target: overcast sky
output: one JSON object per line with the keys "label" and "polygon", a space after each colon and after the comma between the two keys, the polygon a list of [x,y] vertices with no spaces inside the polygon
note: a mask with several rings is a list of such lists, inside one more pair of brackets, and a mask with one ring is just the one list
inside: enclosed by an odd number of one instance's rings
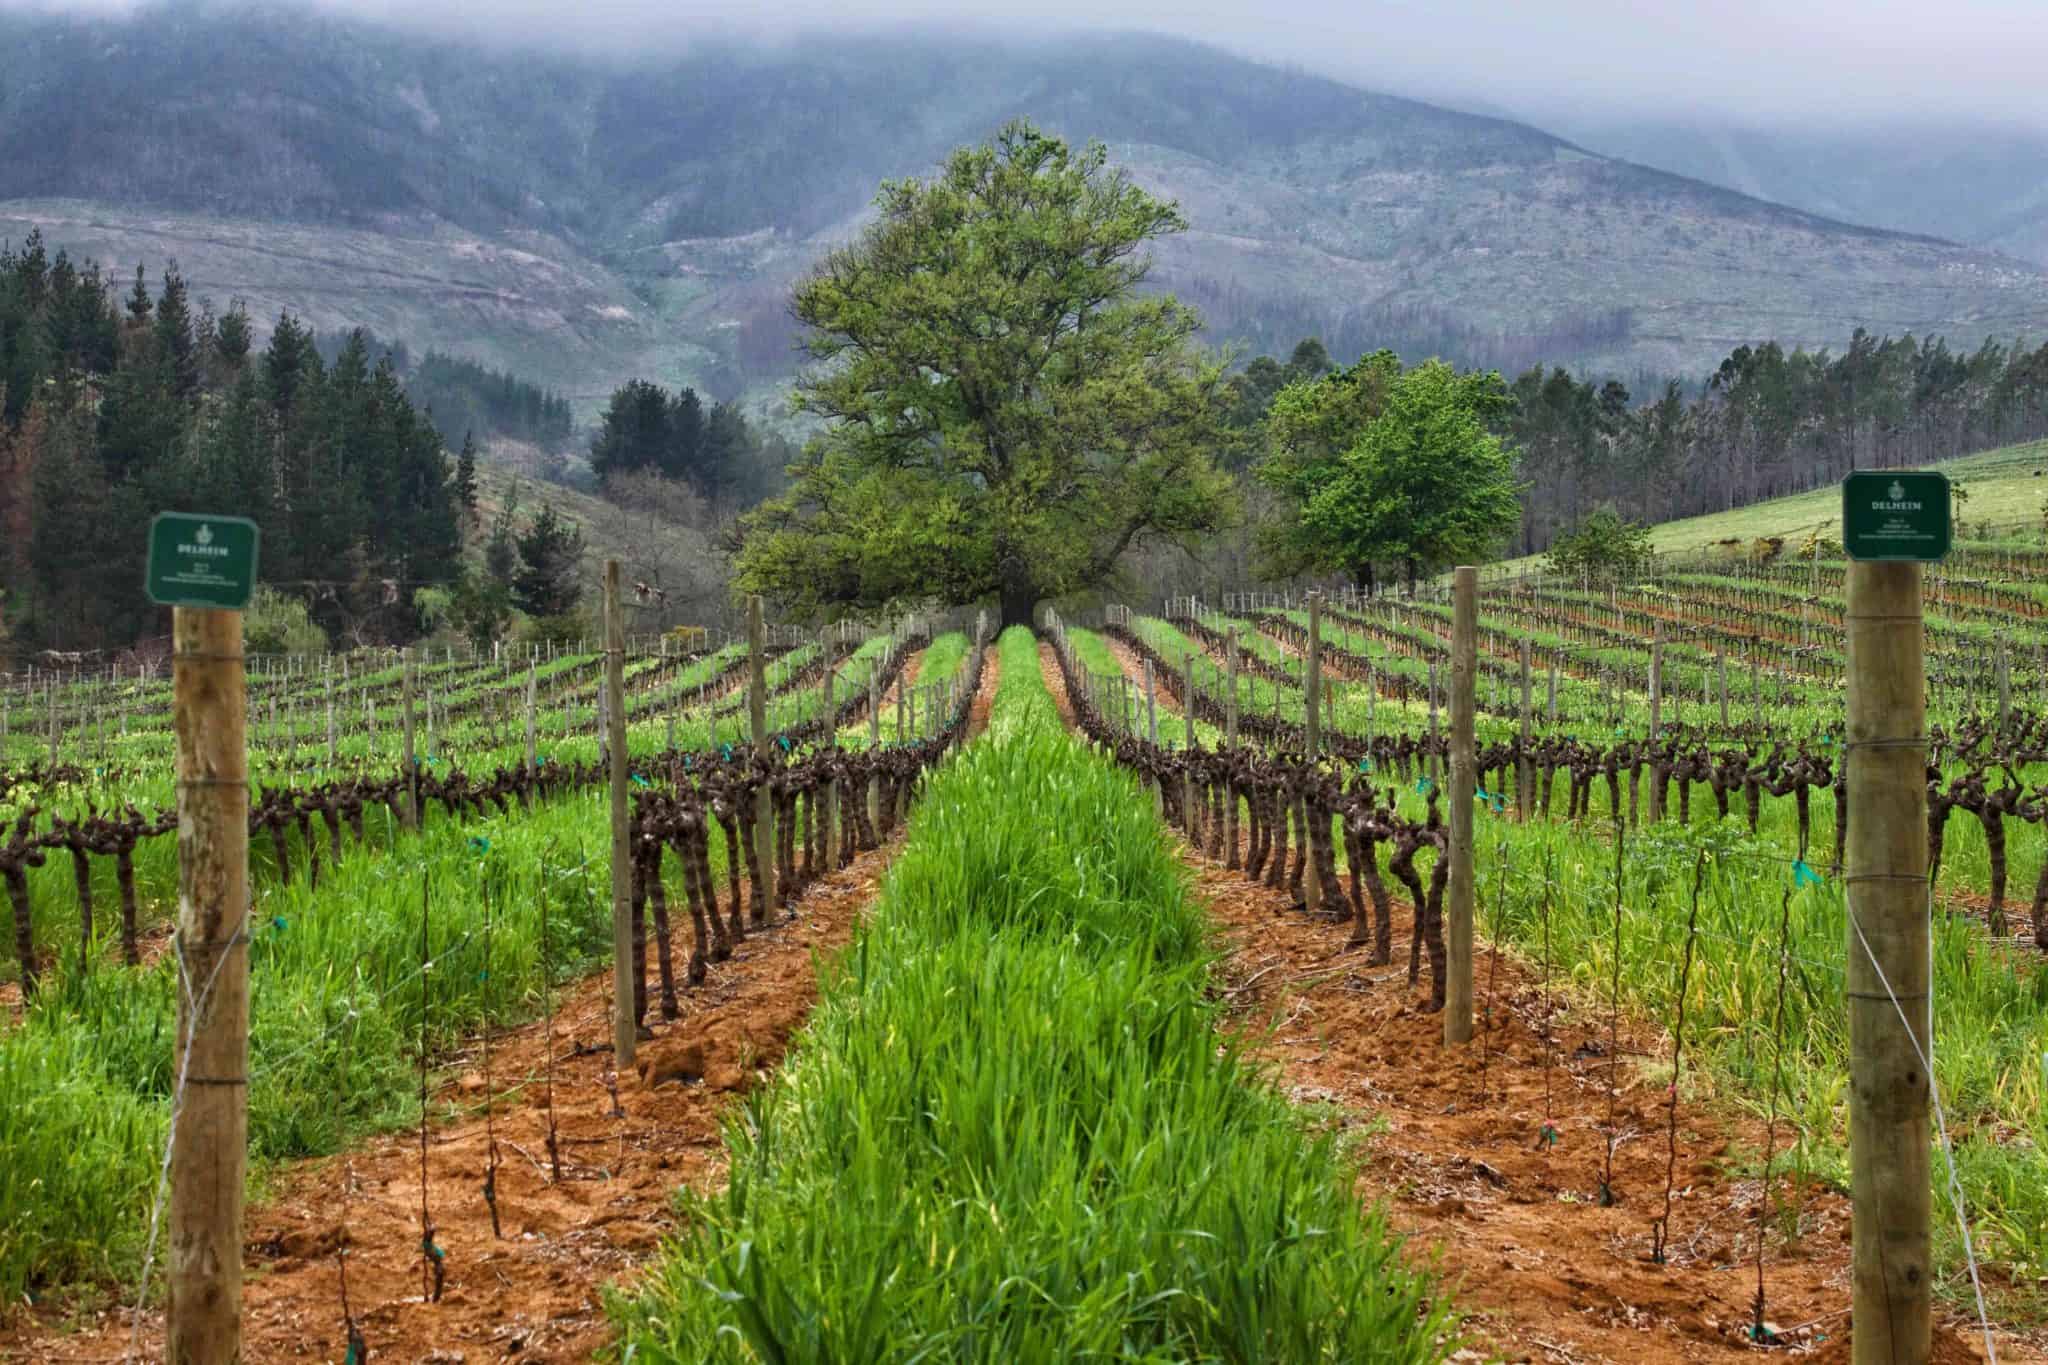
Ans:
{"label": "overcast sky", "polygon": [[[1995,121],[2048,129],[2048,0],[1297,0],[1276,6],[1196,0],[1021,0],[966,6],[953,0],[479,0],[305,0],[381,21],[498,39],[522,35],[549,46],[592,45],[639,53],[713,29],[778,36],[849,22],[957,22],[965,12],[1032,28],[1105,26],[1171,32],[1379,88],[1534,116],[1561,110],[1582,116],[1598,108],[1664,113],[1704,108],[1746,122],[1772,123],[1793,116],[1863,122],[1884,116]],[[119,12],[133,0],[0,0],[0,6]]]}

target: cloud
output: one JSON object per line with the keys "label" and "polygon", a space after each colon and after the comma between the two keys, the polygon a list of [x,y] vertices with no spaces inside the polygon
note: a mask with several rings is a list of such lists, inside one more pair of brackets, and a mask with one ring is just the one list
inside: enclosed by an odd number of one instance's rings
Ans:
{"label": "cloud", "polygon": [[[1832,124],[1904,117],[1994,121],[2048,128],[2048,24],[2041,0],[1666,0],[1299,0],[1279,9],[1210,0],[1031,0],[1004,0],[973,10],[971,23],[998,29],[1119,28],[1169,32],[1375,88],[1450,100],[1467,107],[1528,112],[1680,114],[1696,108],[1759,125],[1795,118]],[[582,0],[430,0],[304,0],[326,10],[437,34],[633,56],[671,51],[703,36],[783,39],[818,30],[893,24],[959,25],[964,14],[957,0]],[[134,8],[134,0],[0,0],[0,7],[108,14]]]}

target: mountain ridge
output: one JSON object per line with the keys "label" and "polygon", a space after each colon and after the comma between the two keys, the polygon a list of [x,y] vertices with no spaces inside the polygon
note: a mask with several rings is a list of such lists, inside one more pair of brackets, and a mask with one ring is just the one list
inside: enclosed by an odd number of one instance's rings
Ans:
{"label": "mountain ridge", "polygon": [[323,329],[351,323],[511,369],[568,392],[587,413],[611,386],[636,373],[773,408],[795,359],[787,288],[824,251],[857,229],[879,179],[925,174],[950,150],[1021,114],[1074,139],[1100,139],[1142,185],[1181,200],[1192,230],[1159,246],[1157,281],[1203,309],[1214,338],[1272,350],[1317,333],[1339,354],[1380,345],[1512,368],[1550,362],[1625,374],[1700,372],[1742,341],[1842,346],[1854,330],[1944,332],[1961,344],[2048,327],[2048,273],[2024,262],[1920,233],[1856,224],[1621,159],[1512,119],[1451,109],[1242,59],[1198,43],[1135,33],[1000,38],[904,32],[790,40],[765,48],[719,41],[635,64],[477,46],[286,7],[179,1],[113,19],[0,13],[0,236],[18,238],[37,221],[50,241],[119,271],[174,256],[200,292],[303,313]]}

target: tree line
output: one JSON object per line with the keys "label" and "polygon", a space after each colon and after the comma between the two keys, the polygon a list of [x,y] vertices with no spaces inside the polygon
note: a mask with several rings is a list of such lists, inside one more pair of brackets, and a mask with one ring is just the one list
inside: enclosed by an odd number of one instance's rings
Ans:
{"label": "tree line", "polygon": [[1944,338],[1878,337],[1859,328],[1844,351],[1789,349],[1774,341],[1738,347],[1711,373],[1691,385],[1668,379],[1645,402],[1617,380],[1574,376],[1563,368],[1531,367],[1508,386],[1513,404],[1497,428],[1519,452],[1523,513],[1512,548],[1534,554],[1603,504],[1635,520],[1654,522],[1718,511],[1834,483],[1854,469],[1906,467],[2048,436],[2048,347],[1986,340],[1972,351],[1952,347]]}
{"label": "tree line", "polygon": [[[248,516],[261,527],[260,580],[299,601],[330,639],[405,641],[426,629],[423,589],[466,599],[490,592],[493,565],[474,575],[463,562],[465,527],[478,513],[474,447],[452,461],[433,422],[407,394],[390,355],[374,359],[367,335],[353,333],[325,360],[310,328],[285,313],[259,351],[250,318],[238,304],[221,313],[193,299],[174,265],[152,287],[139,268],[125,294],[93,264],[80,265],[33,235],[19,247],[0,247],[0,573],[6,634],[20,642],[69,649],[107,648],[164,632],[167,618],[141,592],[141,566],[150,518],[165,509]],[[574,605],[575,535],[546,507],[531,525],[514,525],[508,505],[493,532],[513,554],[501,594],[553,615]]]}
{"label": "tree line", "polygon": [[781,470],[794,456],[794,449],[781,437],[752,427],[736,404],[724,401],[707,405],[694,389],[686,386],[673,391],[645,379],[633,379],[613,391],[591,439],[588,462],[601,487],[617,499],[631,483],[631,475],[647,474],[682,483],[713,508],[731,512],[756,503],[782,484]]}
{"label": "tree line", "polygon": [[869,228],[799,284],[790,310],[813,362],[792,398],[819,426],[792,472],[795,486],[742,519],[738,582],[797,613],[830,615],[914,602],[999,602],[1005,625],[1029,620],[1038,601],[1107,592],[1209,590],[1220,572],[1275,578],[1341,575],[1369,589],[1514,550],[1533,554],[1568,532],[1563,559],[1626,563],[1644,551],[1632,519],[1664,520],[1808,489],[1857,468],[1919,463],[2048,433],[2048,349],[1988,342],[1966,353],[1937,338],[1855,336],[1841,355],[1766,344],[1740,347],[1692,389],[1668,379],[1643,403],[1622,383],[1533,365],[1515,377],[1379,348],[1340,368],[1320,339],[1232,371],[1194,345],[1200,319],[1176,298],[1145,290],[1148,243],[1186,229],[1179,207],[1146,196],[1094,146],[1080,152],[1020,121],[983,146],[959,149],[930,180],[884,184]]}
{"label": "tree line", "polygon": [[423,410],[451,450],[472,439],[506,439],[524,442],[553,453],[566,447],[574,436],[573,410],[567,397],[516,375],[431,349],[417,360],[405,340],[384,338],[366,329],[342,329],[316,333],[315,344],[324,362],[331,365],[360,330],[373,363],[389,359],[413,405]]}

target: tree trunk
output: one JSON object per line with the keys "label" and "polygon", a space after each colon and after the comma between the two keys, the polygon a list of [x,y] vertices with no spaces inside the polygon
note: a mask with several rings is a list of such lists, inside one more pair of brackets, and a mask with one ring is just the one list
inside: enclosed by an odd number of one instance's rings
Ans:
{"label": "tree trunk", "polygon": [[1031,628],[1034,624],[1035,605],[1038,599],[1038,592],[1023,561],[1015,555],[1009,555],[1002,559],[1000,567],[1001,581],[1000,592],[1001,628],[1006,629],[1013,626]]}

